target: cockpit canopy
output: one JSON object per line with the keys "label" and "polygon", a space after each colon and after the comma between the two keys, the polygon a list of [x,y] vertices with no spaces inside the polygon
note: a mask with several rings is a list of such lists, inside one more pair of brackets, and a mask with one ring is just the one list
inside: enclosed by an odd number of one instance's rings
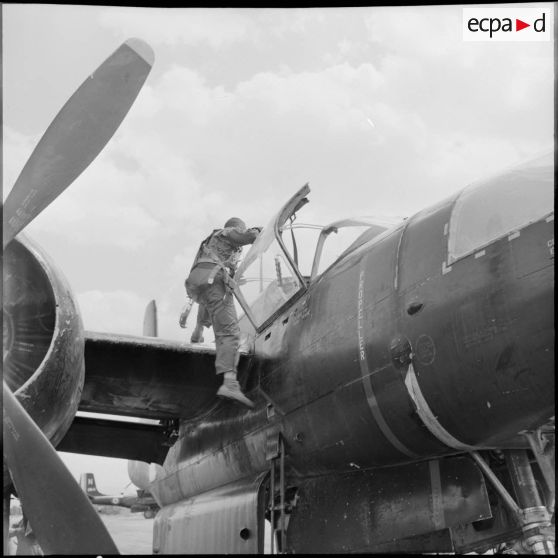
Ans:
{"label": "cockpit canopy", "polygon": [[[306,290],[309,283],[317,278],[324,267],[331,262],[332,254],[328,252],[327,257],[322,257],[325,242],[331,233],[336,233],[342,229],[354,228],[356,233],[360,234],[359,228],[365,228],[367,240],[386,230],[387,226],[368,219],[348,219],[337,221],[325,227],[295,223],[296,213],[309,201],[306,197],[310,190],[306,184],[288,201],[263,230],[249,251],[236,272],[237,285],[235,294],[246,315],[258,331],[262,329]],[[301,234],[300,229],[312,229],[318,234],[317,245],[313,259],[305,262],[299,260],[308,260],[312,254],[307,251],[308,246],[298,246],[296,236]],[[342,251],[333,252],[333,258],[337,259],[349,251],[345,242]],[[353,242],[355,234],[353,234],[351,246],[357,246],[358,240]]]}
{"label": "cockpit canopy", "polygon": [[[323,257],[324,244],[331,233],[365,226],[365,231],[355,240],[347,244],[335,257],[337,261],[345,255],[380,235],[401,219],[383,223],[376,219],[347,219],[337,221],[325,227],[295,223],[296,214],[308,201],[309,186],[305,185],[287,202],[262,231],[237,270],[235,294],[246,315],[257,331],[261,331],[277,316],[306,290],[309,283],[317,279],[324,268],[324,260],[328,266],[331,261]],[[456,198],[450,219],[448,234],[448,264],[475,252],[492,242],[546,216],[552,211],[554,174],[553,153],[551,152],[501,174],[465,188]],[[314,257],[307,269],[299,262],[301,249],[296,243],[294,229],[312,227],[318,234]]]}
{"label": "cockpit canopy", "polygon": [[448,264],[479,250],[493,241],[540,219],[549,213],[553,207],[554,166],[553,153],[549,152],[530,161],[491,178],[471,185],[462,191],[456,201],[450,219],[448,245]]}
{"label": "cockpit canopy", "polygon": [[284,245],[281,238],[280,229],[285,223],[297,210],[308,202],[306,196],[310,190],[307,184],[297,192],[264,229],[252,246],[236,272],[237,286],[234,293],[256,330],[264,325],[286,304],[298,293],[306,289],[305,281]]}

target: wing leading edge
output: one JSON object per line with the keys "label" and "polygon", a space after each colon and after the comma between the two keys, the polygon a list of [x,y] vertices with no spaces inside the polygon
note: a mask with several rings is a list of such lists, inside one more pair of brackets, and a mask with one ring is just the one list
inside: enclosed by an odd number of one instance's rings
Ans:
{"label": "wing leading edge", "polygon": [[[163,463],[169,445],[164,427],[175,419],[191,420],[210,412],[218,403],[216,392],[222,380],[214,373],[215,349],[156,338],[85,332],[85,382],[78,411],[164,421],[160,425],[125,422],[103,418],[76,417],[68,432],[56,449],[62,451]],[[250,358],[241,352],[239,364],[240,374],[247,366]]]}
{"label": "wing leading edge", "polygon": [[[85,332],[85,381],[79,410],[84,411],[159,420],[176,418],[191,419],[207,412],[216,404],[216,392],[221,382],[214,369],[215,347],[203,347],[155,338]],[[239,372],[247,365],[248,355],[241,354]]]}

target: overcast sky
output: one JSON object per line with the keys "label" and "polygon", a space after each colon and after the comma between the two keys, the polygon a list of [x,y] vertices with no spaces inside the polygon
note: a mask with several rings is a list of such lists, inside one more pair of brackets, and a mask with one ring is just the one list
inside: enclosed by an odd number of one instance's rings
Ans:
{"label": "overcast sky", "polygon": [[[52,256],[73,287],[87,330],[140,335],[145,305],[153,298],[158,302],[160,337],[181,340],[188,338],[194,319],[185,333],[177,324],[184,297],[183,282],[200,241],[232,215],[241,217],[250,225],[263,225],[302,184],[311,183],[310,203],[304,210],[303,222],[323,224],[348,216],[408,216],[480,177],[541,152],[553,145],[553,42],[463,42],[461,6],[390,7],[319,9],[207,9],[8,4],[3,6],[3,100],[4,198],[49,122],[83,80],[129,36],[147,40],[155,52],[155,65],[127,118],[102,153],[65,193],[25,230]],[[100,489],[120,491],[127,482],[125,461],[66,457],[76,475],[88,468],[98,474]],[[530,7],[552,4],[523,4]]]}

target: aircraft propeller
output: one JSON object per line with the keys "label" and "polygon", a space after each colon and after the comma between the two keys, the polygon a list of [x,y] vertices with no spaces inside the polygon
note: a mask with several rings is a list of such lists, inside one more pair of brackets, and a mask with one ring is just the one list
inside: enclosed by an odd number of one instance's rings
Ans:
{"label": "aircraft propeller", "polygon": [[70,185],[95,158],[110,139],[124,118],[140,90],[152,66],[154,57],[151,48],[140,39],[130,39],[124,43],[93,73],[83,83],[60,110],[42,137],[20,174],[4,204],[3,247]]}
{"label": "aircraft propeller", "polygon": [[[3,248],[7,246],[12,239],[68,187],[95,158],[113,135],[135,100],[151,69],[154,57],[151,47],[139,39],[129,39],[117,49],[81,85],[62,108],[44,134],[24,167],[5,202],[3,212]],[[118,552],[104,524],[50,442],[16,398],[7,385],[3,381],[3,455],[24,510],[43,551],[48,554],[114,554]]]}
{"label": "aircraft propeller", "polygon": [[88,499],[60,458],[56,450],[30,417],[3,381],[4,427],[3,452],[24,511],[45,554],[117,554],[118,551],[104,524]]}

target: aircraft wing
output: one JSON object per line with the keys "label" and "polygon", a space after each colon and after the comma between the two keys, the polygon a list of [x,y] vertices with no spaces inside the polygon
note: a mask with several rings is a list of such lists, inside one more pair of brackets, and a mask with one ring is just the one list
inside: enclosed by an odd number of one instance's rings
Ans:
{"label": "aircraft wing", "polygon": [[[193,418],[208,413],[217,403],[216,392],[221,382],[214,369],[215,348],[153,338],[90,332],[85,332],[85,379],[79,411],[156,420]],[[163,425],[128,422],[78,416],[57,449],[63,451],[132,459],[162,463],[168,449]],[[247,366],[249,357],[241,353],[239,365],[240,372]]]}
{"label": "aircraft wing", "polygon": [[153,338],[86,332],[85,349],[85,380],[79,411],[124,415],[149,419],[182,418],[192,418],[207,410],[215,404],[215,394],[221,382],[214,370],[215,348]]}

